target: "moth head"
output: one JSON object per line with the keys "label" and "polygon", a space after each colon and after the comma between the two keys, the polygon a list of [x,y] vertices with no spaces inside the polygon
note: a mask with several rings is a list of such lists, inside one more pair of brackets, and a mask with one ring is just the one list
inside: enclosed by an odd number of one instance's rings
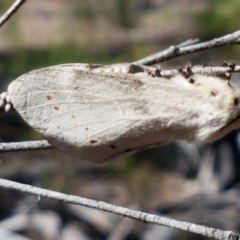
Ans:
{"label": "moth head", "polygon": [[217,139],[222,137],[224,136],[233,130],[238,129],[240,128],[240,90],[239,86],[235,85],[228,81],[222,79],[218,79],[221,81],[218,87],[218,89],[215,88],[218,96],[214,96],[218,98],[217,101],[219,112],[221,113],[223,126],[222,126],[218,132],[218,136]]}
{"label": "moth head", "polygon": [[[207,97],[209,104],[206,105],[206,107],[211,113],[211,119],[208,123],[204,123],[204,128],[200,135],[207,140],[213,141],[221,138],[232,130],[240,128],[240,90],[239,86],[235,85],[222,77],[196,74],[192,78],[197,82],[196,89],[202,92],[203,96]],[[209,135],[204,133],[211,133]]]}

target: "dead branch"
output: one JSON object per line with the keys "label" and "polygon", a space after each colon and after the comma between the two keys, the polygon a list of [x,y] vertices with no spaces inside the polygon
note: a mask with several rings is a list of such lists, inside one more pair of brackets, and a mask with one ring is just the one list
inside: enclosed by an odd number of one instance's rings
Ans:
{"label": "dead branch", "polygon": [[[192,68],[191,67],[191,71],[196,74],[200,74],[217,76],[228,73],[235,73],[240,72],[240,66],[235,66],[233,67],[229,66],[209,67],[205,67],[197,66]],[[164,77],[171,77],[175,75],[180,71],[178,70],[162,70],[161,72],[161,76]],[[187,68],[184,68],[181,70],[186,71],[187,71]]]}
{"label": "dead branch", "polygon": [[11,17],[13,14],[17,12],[17,10],[28,0],[16,0],[14,3],[8,10],[0,19],[0,27],[4,25]]}
{"label": "dead branch", "polygon": [[126,208],[119,206],[113,205],[102,201],[98,201],[81,197],[79,197],[45,189],[25,184],[18,183],[10,180],[0,179],[0,186],[5,188],[12,189],[23,192],[35,194],[40,196],[62,201],[68,203],[79,205],[117,214],[121,216],[143,221],[148,223],[152,223],[167,226],[173,228],[190,232],[203,235],[203,236],[210,237],[221,240],[235,240],[239,239],[239,235],[231,231],[224,231],[195,224],[176,220],[147,213]]}
{"label": "dead branch", "polygon": [[39,141],[24,141],[20,142],[4,143],[0,143],[0,152],[12,152],[25,151],[36,150],[43,149],[41,150],[48,149],[53,149],[53,147],[45,140],[41,140]]}
{"label": "dead branch", "polygon": [[135,63],[149,66],[152,65],[172,59],[177,57],[201,51],[210,49],[227,45],[238,44],[240,43],[240,30],[239,30],[230,34],[201,43],[193,44],[185,46],[178,45],[169,47],[168,49],[159,52],[139,60],[134,62]]}

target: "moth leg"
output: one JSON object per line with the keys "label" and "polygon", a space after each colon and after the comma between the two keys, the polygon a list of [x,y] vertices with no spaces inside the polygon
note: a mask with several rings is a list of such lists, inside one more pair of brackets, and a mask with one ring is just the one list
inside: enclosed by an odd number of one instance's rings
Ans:
{"label": "moth leg", "polygon": [[190,66],[189,66],[185,69],[180,69],[178,70],[179,74],[176,74],[178,75],[172,77],[171,80],[178,84],[182,85],[187,88],[191,89],[194,91],[199,91],[203,94],[213,98],[217,96],[218,95],[220,91],[217,86],[215,81],[218,81],[218,84],[223,85],[225,86],[226,82],[221,80],[220,78],[217,78],[213,76],[211,78],[211,76],[196,74],[193,72]]}
{"label": "moth leg", "polygon": [[[228,64],[225,60],[222,65],[222,67],[229,67],[230,69],[230,71],[234,71],[235,69],[236,64],[233,62],[229,63]],[[220,78],[229,82],[231,79],[231,73],[229,72],[225,72],[227,73],[224,73],[220,75],[217,76],[220,77]]]}
{"label": "moth leg", "polygon": [[2,94],[1,92],[0,99],[0,112],[8,113],[9,112],[13,110],[13,106],[11,102],[11,99],[8,93],[7,92],[3,92]]}
{"label": "moth leg", "polygon": [[191,78],[194,74],[190,65],[189,64],[186,68],[186,69],[179,68],[178,71],[181,75],[187,79]]}
{"label": "moth leg", "polygon": [[225,60],[222,64],[223,67],[228,67],[232,70],[234,70],[236,65],[234,62],[227,63]]}
{"label": "moth leg", "polygon": [[201,87],[199,86],[203,87],[201,83],[194,78],[194,75],[196,74],[194,74],[190,65],[189,64],[186,68],[186,69],[179,68],[178,71],[181,76],[191,85],[197,86]]}
{"label": "moth leg", "polygon": [[158,67],[154,69],[150,68],[152,69],[146,69],[147,72],[149,76],[154,77],[162,77],[161,70],[161,69],[162,68]]}
{"label": "moth leg", "polygon": [[[146,74],[147,76],[160,78],[161,76],[162,78],[161,70],[160,66],[156,67],[157,68],[153,67],[143,66],[138,66],[138,71],[133,72],[136,73],[134,74],[142,72]],[[132,73],[131,71],[130,73]],[[167,78],[166,76],[165,78]]]}

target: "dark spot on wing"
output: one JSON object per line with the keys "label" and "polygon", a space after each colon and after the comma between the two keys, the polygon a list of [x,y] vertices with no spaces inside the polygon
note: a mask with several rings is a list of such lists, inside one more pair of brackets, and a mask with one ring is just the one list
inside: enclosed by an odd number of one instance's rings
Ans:
{"label": "dark spot on wing", "polygon": [[216,96],[218,94],[214,91],[211,91],[211,96]]}
{"label": "dark spot on wing", "polygon": [[90,142],[92,144],[94,144],[98,142],[97,140],[93,139],[91,139]]}
{"label": "dark spot on wing", "polygon": [[134,85],[134,88],[138,88],[143,86],[144,85],[142,81],[138,79],[133,79],[132,84],[133,87]]}
{"label": "dark spot on wing", "polygon": [[58,111],[60,110],[60,106],[54,106],[54,109]]}
{"label": "dark spot on wing", "polygon": [[50,100],[54,99],[53,98],[53,96],[51,95],[47,95],[47,99]]}
{"label": "dark spot on wing", "polygon": [[118,147],[116,145],[112,144],[109,146],[113,149],[116,149]]}
{"label": "dark spot on wing", "polygon": [[87,127],[85,127],[85,130],[88,131],[90,129]]}
{"label": "dark spot on wing", "polygon": [[136,102],[132,102],[129,104],[129,108],[138,114],[145,116],[149,115],[149,109],[146,105],[145,103],[144,105],[144,101],[138,101],[140,102],[134,101]]}
{"label": "dark spot on wing", "polygon": [[75,115],[71,115],[71,117],[75,119],[77,117]]}
{"label": "dark spot on wing", "polygon": [[189,81],[190,84],[194,84],[195,82],[196,81],[192,78],[190,78]]}
{"label": "dark spot on wing", "polygon": [[235,97],[234,100],[234,105],[238,105],[239,103],[239,98]]}

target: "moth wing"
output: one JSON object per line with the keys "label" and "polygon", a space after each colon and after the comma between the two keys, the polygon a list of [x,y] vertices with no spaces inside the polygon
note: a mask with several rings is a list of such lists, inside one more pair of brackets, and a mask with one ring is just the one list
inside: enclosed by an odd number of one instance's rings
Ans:
{"label": "moth wing", "polygon": [[[239,91],[235,90],[225,82],[216,78],[213,87],[206,81],[212,78],[207,76],[205,81],[194,85],[194,81],[188,81],[179,75],[170,79],[152,77],[143,72],[132,74],[124,70],[124,73],[119,72],[119,67],[126,70],[130,65],[117,65],[117,72],[111,67],[103,67],[99,65],[77,64],[67,64],[36,70],[21,76],[10,84],[8,90],[14,107],[28,124],[34,128],[56,148],[68,154],[98,163],[107,162],[122,155],[164,143],[179,140],[184,140],[192,142],[220,138],[223,134],[221,130],[229,121],[229,112],[232,108],[233,100],[239,96]],[[222,86],[228,87],[226,92],[220,91]],[[237,111],[231,118],[235,119]]]}
{"label": "moth wing", "polygon": [[14,107],[20,114],[26,122],[36,130],[56,148],[70,155],[77,156],[98,163],[105,162],[122,154],[127,154],[147,144],[150,140],[139,139],[139,143],[136,149],[131,148],[132,142],[136,140],[138,134],[132,130],[143,123],[135,115],[139,110],[141,116],[146,114],[136,104],[136,98],[138,94],[138,87],[142,87],[143,82],[135,77],[133,84],[129,85],[129,76],[123,76],[119,74],[101,74],[93,73],[89,70],[87,65],[81,64],[69,64],[67,65],[61,65],[33,71],[21,76],[10,84],[8,90]]}

